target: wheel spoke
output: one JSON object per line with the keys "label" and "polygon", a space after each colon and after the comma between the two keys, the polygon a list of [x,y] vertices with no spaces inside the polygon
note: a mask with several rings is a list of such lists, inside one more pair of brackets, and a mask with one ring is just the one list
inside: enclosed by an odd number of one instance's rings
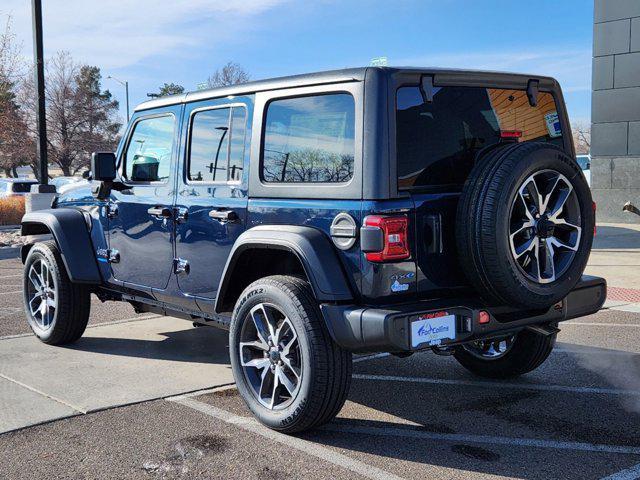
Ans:
{"label": "wheel spoke", "polygon": [[[520,194],[524,202],[527,207],[529,206],[524,196],[525,191],[533,202],[533,205],[538,213],[540,213],[543,202],[542,197],[538,189],[538,187],[533,176],[528,178],[523,185],[520,190]],[[528,207],[527,209],[529,213],[528,218],[531,214],[531,213]]]}
{"label": "wheel spoke", "polygon": [[268,358],[257,358],[247,361],[241,360],[241,362],[242,366],[256,368],[259,370],[261,370],[270,366],[270,362]]}
{"label": "wheel spoke", "polygon": [[555,253],[552,245],[549,238],[544,243],[544,249],[545,253],[544,262],[544,273],[547,274],[548,272],[548,276],[544,277],[544,281],[549,282],[555,280],[555,265],[554,261]]}
{"label": "wheel spoke", "polygon": [[43,286],[42,283],[41,278],[35,269],[35,264],[30,267],[28,277],[30,281],[36,290],[41,290]]}
{"label": "wheel spoke", "polygon": [[42,276],[43,286],[47,288],[50,287],[49,270],[47,265],[45,262],[41,262],[41,272]]}
{"label": "wheel spoke", "polygon": [[520,259],[523,255],[537,249],[538,247],[539,239],[535,236],[530,239],[524,244],[519,247],[521,248],[515,248],[514,246],[513,252],[516,258],[516,259]]}
{"label": "wheel spoke", "polygon": [[258,335],[258,339],[261,343],[268,344],[268,339],[271,335],[273,328],[269,323],[268,318],[265,313],[265,310],[262,303],[251,310],[251,316],[256,329]]}
{"label": "wheel spoke", "polygon": [[261,376],[261,380],[258,394],[260,399],[263,400],[265,397],[270,398],[268,397],[272,380],[274,377],[272,370],[269,367],[263,370]]}
{"label": "wheel spoke", "polygon": [[[29,305],[30,311],[32,316],[35,317],[41,307],[40,302],[41,304],[42,300],[39,296],[35,296],[29,301]],[[34,302],[37,300],[41,301],[39,302],[37,306],[34,306]]]}
{"label": "wheel spoke", "polygon": [[[572,185],[559,176],[554,185],[545,202],[545,210],[549,208],[549,218],[553,221],[561,214],[567,201],[573,190]],[[550,209],[548,204],[552,196],[559,187],[560,183],[564,184],[565,188],[561,189],[558,194],[553,205]]]}
{"label": "wheel spoke", "polygon": [[556,237],[551,237],[546,240],[554,247],[563,248],[573,251],[577,251],[578,250],[579,242],[579,236],[576,240],[572,245],[568,243],[562,241]]}
{"label": "wheel spoke", "polygon": [[293,396],[296,390],[296,386],[287,376],[284,371],[280,366],[276,366],[276,373],[280,384],[282,384],[289,393],[289,394]]}
{"label": "wheel spoke", "polygon": [[273,409],[275,407],[277,398],[277,392],[279,384],[280,384],[279,379],[279,375],[272,373],[273,381],[273,386],[271,394],[271,399],[269,408]]}

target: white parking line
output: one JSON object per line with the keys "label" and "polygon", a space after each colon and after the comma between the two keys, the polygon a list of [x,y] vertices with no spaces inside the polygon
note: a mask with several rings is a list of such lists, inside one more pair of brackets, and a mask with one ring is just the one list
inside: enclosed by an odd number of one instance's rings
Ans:
{"label": "white parking line", "polygon": [[635,480],[640,479],[640,464],[639,464],[632,467],[606,477],[600,480]]}
{"label": "white parking line", "polygon": [[335,432],[344,433],[411,438],[423,440],[432,440],[454,442],[488,444],[528,447],[546,448],[554,450],[565,450],[623,454],[640,455],[640,447],[600,444],[595,444],[579,442],[567,442],[550,440],[480,435],[452,434],[429,432],[422,430],[416,430],[408,428],[380,427],[352,426],[333,423],[322,427],[320,429]]}
{"label": "white parking line", "polygon": [[560,327],[567,325],[578,326],[598,326],[619,327],[640,327],[640,324],[615,323],[595,322],[560,322]]}
{"label": "white parking line", "polygon": [[402,478],[386,471],[349,457],[313,442],[284,434],[271,430],[251,418],[238,416],[208,404],[189,398],[174,398],[169,400],[198,411],[212,417],[282,444],[358,474],[370,479],[377,480],[389,479],[394,480],[399,480]]}
{"label": "white parking line", "polygon": [[575,393],[614,395],[623,395],[640,396],[640,391],[636,390],[615,389],[607,388],[554,385],[532,384],[504,382],[460,380],[438,379],[419,377],[409,377],[378,375],[354,374],[352,379],[379,381],[447,385],[456,385],[478,387],[501,387],[510,389],[521,390],[549,391]]}

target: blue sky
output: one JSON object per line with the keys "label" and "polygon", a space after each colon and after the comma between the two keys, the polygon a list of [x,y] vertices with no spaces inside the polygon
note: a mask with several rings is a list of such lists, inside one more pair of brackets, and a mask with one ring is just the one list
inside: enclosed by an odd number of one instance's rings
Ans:
{"label": "blue sky", "polygon": [[[386,56],[390,65],[432,66],[502,70],[553,75],[561,81],[572,120],[588,122],[590,117],[591,64],[593,0],[437,0],[340,0],[174,0],[106,0],[99,3],[85,0],[46,0],[44,5],[45,51],[48,56],[57,50],[68,50],[77,61],[101,67],[105,78],[110,75],[130,81],[131,104],[140,103],[163,82],[177,82],[192,91],[217,68],[230,60],[241,64],[256,79],[336,68],[367,65],[373,57]],[[12,14],[15,32],[24,43],[25,55],[31,55],[30,2],[23,0],[2,0],[0,15]],[[103,83],[120,100],[124,117],[124,89],[110,79]]]}

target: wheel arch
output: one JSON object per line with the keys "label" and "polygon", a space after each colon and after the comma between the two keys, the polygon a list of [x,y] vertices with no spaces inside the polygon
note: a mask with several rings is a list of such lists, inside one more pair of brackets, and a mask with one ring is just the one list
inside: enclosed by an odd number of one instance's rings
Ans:
{"label": "wheel arch", "polygon": [[324,233],[312,227],[272,225],[263,225],[248,230],[238,237],[229,256],[219,285],[215,308],[216,313],[231,311],[237,299],[246,286],[261,277],[277,274],[304,276],[309,282],[315,297],[320,302],[338,302],[352,300],[353,296],[340,261],[331,243]]}
{"label": "wheel arch", "polygon": [[[90,234],[91,221],[87,219],[82,211],[73,209],[48,209],[31,212],[24,215],[21,224],[21,232],[22,236],[48,234],[52,235],[59,249],[68,275],[71,281],[75,283],[94,284],[101,284],[101,279]],[[23,264],[33,244],[22,246],[21,255]]]}

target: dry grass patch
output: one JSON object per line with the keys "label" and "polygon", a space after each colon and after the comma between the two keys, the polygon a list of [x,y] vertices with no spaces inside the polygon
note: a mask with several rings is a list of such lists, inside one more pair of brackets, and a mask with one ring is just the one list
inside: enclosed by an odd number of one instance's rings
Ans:
{"label": "dry grass patch", "polygon": [[0,225],[15,225],[19,224],[25,212],[25,197],[15,197],[0,198]]}

